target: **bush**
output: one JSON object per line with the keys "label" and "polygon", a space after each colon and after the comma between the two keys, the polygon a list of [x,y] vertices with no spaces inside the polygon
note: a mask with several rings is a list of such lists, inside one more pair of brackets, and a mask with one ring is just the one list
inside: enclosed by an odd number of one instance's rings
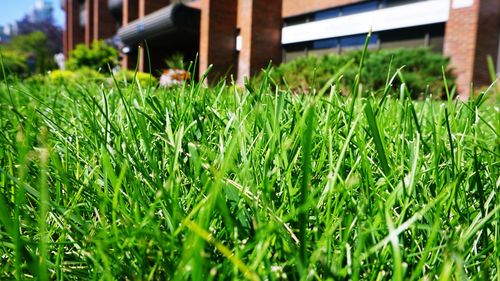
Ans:
{"label": "bush", "polygon": [[55,70],[49,73],[50,81],[55,84],[62,84],[72,82],[74,82],[76,77],[75,73],[73,71],[65,70]]}
{"label": "bush", "polygon": [[105,81],[105,76],[97,71],[89,68],[82,68],[76,71],[66,70],[56,70],[49,73],[49,76],[51,83],[56,84],[81,83],[87,81]]}
{"label": "bush", "polygon": [[[27,60],[26,55],[22,53],[17,51],[9,50],[0,50],[2,58],[2,60],[0,63],[2,63],[7,76],[13,75],[17,75],[19,76],[23,75],[27,73],[29,69],[27,64]],[[0,78],[4,79],[3,78],[3,74],[0,68]]]}
{"label": "bush", "polygon": [[[362,73],[361,82],[365,94],[369,91],[376,91],[384,88],[387,80],[388,70],[392,60],[390,75],[392,76],[398,68],[404,66],[401,72],[407,86],[413,98],[420,98],[426,93],[441,97],[444,92],[444,83],[442,77],[442,67],[446,68],[446,74],[450,88],[455,82],[449,66],[449,59],[426,48],[418,48],[416,49],[400,49],[368,51],[366,57]],[[343,78],[340,83],[344,90],[349,89],[353,83],[358,72],[362,51],[354,51],[342,55],[332,54],[321,56],[306,56],[278,66],[270,75],[278,84],[286,84],[294,90],[309,92],[311,87],[321,88],[346,65],[342,72]],[[398,90],[402,80],[397,76],[392,85]]]}
{"label": "bush", "polygon": [[[92,81],[93,82],[106,82],[106,85],[110,86],[114,85],[110,74],[104,74],[92,69],[84,67],[75,71],[69,70],[56,70],[49,73],[50,83],[59,85],[66,84],[79,84]],[[114,74],[115,78],[120,85],[135,84],[134,79],[134,74],[142,88],[146,88],[150,86],[155,87],[159,84],[156,78],[147,73],[139,72],[135,73],[134,71],[126,70],[121,70]]]}
{"label": "bush", "polygon": [[81,68],[88,68],[99,71],[104,73],[109,72],[109,66],[112,70],[118,63],[118,57],[119,53],[115,48],[107,44],[103,41],[94,41],[89,48],[82,44],[77,45],[76,48],[69,53],[69,57],[66,63],[67,70],[77,70]]}
{"label": "bush", "polygon": [[148,73],[140,72],[135,73],[134,71],[128,70],[121,70],[116,73],[115,72],[115,77],[118,83],[128,84],[135,83],[134,80],[134,75],[138,81],[141,87],[141,88],[156,87],[158,83],[157,79],[155,77]]}

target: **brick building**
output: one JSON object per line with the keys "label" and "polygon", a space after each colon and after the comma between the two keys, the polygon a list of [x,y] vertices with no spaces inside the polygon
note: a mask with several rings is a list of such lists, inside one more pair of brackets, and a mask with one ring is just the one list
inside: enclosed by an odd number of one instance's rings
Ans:
{"label": "brick building", "polygon": [[371,29],[373,33],[368,47],[374,49],[383,48],[427,46],[433,50],[449,56],[458,78],[459,92],[466,96],[471,82],[481,86],[489,83],[486,56],[491,55],[500,69],[500,0],[194,0],[62,0],[63,7],[66,11],[66,32],[64,38],[65,51],[72,50],[78,42],[88,44],[95,39],[113,39],[124,53],[123,66],[133,69],[136,65],[141,70],[165,68],[164,59],[174,52],[183,52],[187,59],[194,59],[199,53],[199,69],[202,73],[211,64],[215,65],[212,77],[231,73],[241,81],[244,76],[253,75],[270,62],[277,63],[308,54],[340,53],[362,47],[367,32]]}

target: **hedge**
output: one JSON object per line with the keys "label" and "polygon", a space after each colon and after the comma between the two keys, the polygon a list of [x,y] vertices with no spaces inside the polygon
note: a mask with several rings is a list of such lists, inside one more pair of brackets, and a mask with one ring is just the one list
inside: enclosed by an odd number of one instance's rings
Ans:
{"label": "hedge", "polygon": [[[449,64],[449,59],[440,54],[435,53],[426,48],[417,48],[415,49],[399,49],[367,51],[360,82],[362,87],[363,94],[376,93],[381,93],[388,80],[401,68],[400,75],[396,75],[392,85],[395,90],[399,89],[403,79],[408,89],[413,98],[420,98],[431,94],[435,97],[443,97],[445,84],[443,78],[442,68],[444,67],[448,85],[451,89],[454,85],[454,79]],[[339,83],[343,91],[347,94],[358,72],[362,51],[353,51],[342,55],[332,54],[320,56],[310,55],[282,64],[271,71],[271,78],[279,85],[286,86],[297,92],[311,92],[312,88],[320,89],[335,75],[341,78]]]}

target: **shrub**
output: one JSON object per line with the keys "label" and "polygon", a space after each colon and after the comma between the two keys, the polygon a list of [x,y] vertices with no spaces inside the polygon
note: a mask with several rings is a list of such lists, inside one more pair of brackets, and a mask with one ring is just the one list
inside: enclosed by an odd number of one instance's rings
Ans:
{"label": "shrub", "polygon": [[33,75],[32,75],[23,80],[23,83],[30,87],[37,88],[37,89],[41,87],[47,83],[47,75],[39,74],[35,74]]}
{"label": "shrub", "polygon": [[105,81],[105,76],[97,71],[89,68],[82,68],[76,71],[66,70],[55,70],[49,73],[50,81],[54,84],[80,83],[86,81]]}
{"label": "shrub", "polygon": [[[382,89],[385,85],[387,80],[389,67],[391,64],[390,73],[391,77],[399,67],[405,66],[401,72],[405,82],[413,98],[420,98],[426,93],[441,97],[444,92],[444,82],[442,78],[442,67],[446,68],[446,74],[448,85],[453,86],[454,81],[449,64],[449,59],[426,48],[419,48],[415,49],[400,49],[368,51],[366,57],[363,68],[361,80],[365,94],[369,91],[376,91]],[[343,78],[339,84],[345,89],[351,85],[358,72],[362,51],[354,51],[342,55],[332,54],[321,56],[306,56],[278,66],[270,76],[281,85],[285,83],[293,89],[308,92],[311,87],[321,88],[346,65],[342,72]],[[397,76],[393,85],[397,90],[402,80]]]}
{"label": "shrub", "polygon": [[[24,53],[12,50],[0,50],[2,59],[0,63],[2,63],[7,76],[13,75],[17,75],[19,76],[23,75],[27,73],[29,69],[27,63],[27,59]],[[3,75],[0,68],[0,76],[3,80]]]}
{"label": "shrub", "polygon": [[74,71],[76,78],[78,81],[85,80],[92,80],[97,82],[102,81],[104,81],[109,74],[106,75],[97,71],[97,70],[86,67],[84,67]]}
{"label": "shrub", "polygon": [[103,41],[94,41],[89,48],[82,44],[77,45],[75,49],[69,53],[69,57],[66,63],[67,70],[77,70],[81,68],[88,68],[100,71],[101,72],[109,72],[108,64],[110,68],[114,68],[118,63],[118,51],[113,47],[107,44]]}
{"label": "shrub", "polygon": [[116,73],[115,72],[115,77],[118,83],[124,84],[128,84],[135,83],[134,80],[134,75],[138,81],[141,87],[141,88],[156,87],[158,83],[157,79],[155,77],[148,73],[140,72],[135,73],[134,71],[128,70],[121,70]]}
{"label": "shrub", "polygon": [[49,75],[51,82],[55,84],[62,84],[72,82],[74,82],[76,77],[75,73],[73,71],[65,70],[55,70],[51,72],[50,71]]}

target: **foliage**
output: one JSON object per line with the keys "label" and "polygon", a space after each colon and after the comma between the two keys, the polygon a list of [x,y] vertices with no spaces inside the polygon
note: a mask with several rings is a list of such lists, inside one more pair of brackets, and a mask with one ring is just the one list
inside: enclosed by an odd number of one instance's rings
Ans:
{"label": "foliage", "polygon": [[[97,82],[102,84],[108,88],[114,86],[114,82],[111,74],[104,74],[90,68],[85,67],[74,71],[72,70],[55,70],[48,73],[48,80],[51,84],[58,85],[75,86],[79,85],[81,86],[87,83]],[[136,85],[136,79],[142,88],[156,87],[158,83],[156,78],[147,73],[130,71],[131,70],[121,70],[113,74],[115,78],[120,86],[132,85]],[[29,83],[41,83],[45,81],[45,77],[36,75],[27,79]]]}
{"label": "foliage", "polygon": [[[12,50],[2,50],[0,47],[0,53],[1,59],[0,64],[2,63],[7,76],[14,75],[21,76],[28,72],[28,67],[25,54],[18,51]],[[0,67],[0,80],[3,80],[3,74],[1,71],[1,65]]]}
{"label": "foliage", "polygon": [[105,76],[97,71],[89,68],[84,67],[77,70],[78,71],[64,70],[55,70],[49,73],[50,81],[55,84],[81,84],[82,82],[97,81],[105,81]]}
{"label": "foliage", "polygon": [[[500,116],[496,106],[485,103],[489,93],[463,103],[458,101],[412,100],[404,90],[399,99],[388,96],[381,99],[341,94],[338,88],[328,90],[329,95],[299,95],[270,83],[266,74],[259,85],[241,88],[221,83],[211,89],[200,83],[191,83],[181,87],[140,91],[135,87],[102,87],[102,83],[85,82],[72,87],[47,83],[34,88],[21,83],[0,84],[0,279],[79,280],[229,280],[253,279],[329,280],[419,280],[423,279],[458,280],[498,280],[500,272],[500,197],[498,193],[500,153]],[[354,90],[360,86],[355,80],[346,80]]]}
{"label": "foliage", "polygon": [[54,54],[62,52],[63,32],[61,27],[56,24],[52,12],[51,15],[43,20],[38,19],[35,23],[30,19],[28,15],[16,23],[17,25],[17,31],[19,35],[28,35],[34,32],[40,32],[44,33],[47,38],[47,44],[45,45],[48,49],[50,54]]}
{"label": "foliage", "polygon": [[[451,90],[454,81],[449,64],[449,59],[439,54],[434,53],[425,48],[401,49],[367,51],[361,78],[361,83],[366,93],[383,89],[389,76],[389,78],[400,68],[404,66],[400,76],[396,76],[393,83],[394,89],[398,90],[403,78],[413,98],[421,98],[425,95],[431,94],[438,98],[444,96],[444,83],[442,77],[442,66],[446,71],[447,83]],[[349,82],[353,81],[358,71],[362,51],[353,51],[342,55],[332,54],[321,56],[310,56],[299,58],[281,65],[274,70],[272,78],[280,83],[284,83],[296,90],[309,92],[312,87],[323,87],[338,71],[342,70],[343,79],[340,84],[344,89],[349,88]],[[346,69],[342,69],[346,65]]]}
{"label": "foliage", "polygon": [[76,76],[74,72],[69,70],[54,70],[56,71],[52,71],[49,75],[51,82],[58,84],[62,84],[76,81]]}
{"label": "foliage", "polygon": [[90,48],[82,44],[77,45],[76,48],[69,53],[69,57],[66,63],[67,70],[77,70],[81,68],[90,68],[104,73],[109,72],[110,67],[112,70],[118,63],[118,50],[101,40],[102,41],[95,41],[92,43]]}
{"label": "foliage", "polygon": [[123,69],[114,74],[117,81],[123,85],[130,84],[136,84],[135,80],[139,81],[139,83],[142,88],[155,87],[158,85],[158,81],[155,77],[148,73],[131,71],[132,70],[123,70]]}
{"label": "foliage", "polygon": [[175,69],[184,70],[185,68],[184,55],[181,53],[177,53],[179,52],[172,54],[170,57],[165,60],[165,63],[169,69]]}
{"label": "foliage", "polygon": [[10,43],[5,46],[6,50],[11,52],[20,58],[25,60],[29,69],[33,72],[38,73],[44,73],[52,69],[56,68],[56,64],[54,60],[54,54],[48,47],[48,41],[46,35],[42,32],[38,31],[25,35],[21,35],[14,37]]}

